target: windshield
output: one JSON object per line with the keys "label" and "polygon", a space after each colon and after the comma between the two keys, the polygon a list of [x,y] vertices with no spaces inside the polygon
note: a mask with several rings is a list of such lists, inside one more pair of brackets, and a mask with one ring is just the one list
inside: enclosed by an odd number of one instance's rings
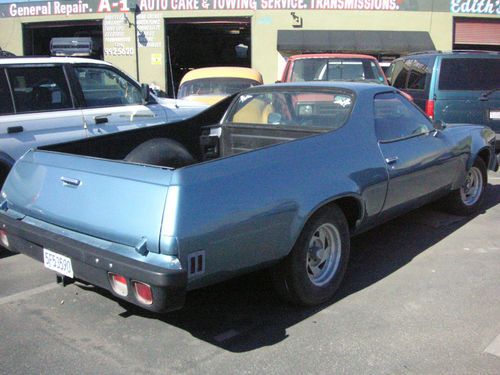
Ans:
{"label": "windshield", "polygon": [[308,59],[300,59],[294,62],[290,82],[313,81],[363,81],[370,82],[385,83],[384,77],[375,61],[367,59],[354,58],[350,59],[344,59],[336,58],[332,59],[322,58],[312,58]]}
{"label": "windshield", "polygon": [[213,95],[222,96],[228,96],[252,86],[259,85],[260,83],[251,79],[235,78],[203,78],[205,79],[200,79],[184,82],[179,89],[178,98],[181,98],[189,96]]}
{"label": "windshield", "polygon": [[341,127],[348,119],[354,103],[354,94],[345,91],[318,89],[277,89],[252,93],[244,93],[233,103],[222,123],[261,125],[296,127],[306,128],[316,128],[332,130]]}

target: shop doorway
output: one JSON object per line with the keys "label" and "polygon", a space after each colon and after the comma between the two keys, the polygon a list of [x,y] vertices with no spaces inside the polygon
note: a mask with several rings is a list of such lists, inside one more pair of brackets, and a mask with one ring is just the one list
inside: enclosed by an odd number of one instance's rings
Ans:
{"label": "shop doorway", "polygon": [[197,68],[219,66],[230,66],[251,67],[251,24],[249,16],[243,18],[193,19],[169,19],[165,20],[167,60],[166,79],[169,97],[176,94],[180,81],[186,72]]}
{"label": "shop doorway", "polygon": [[103,59],[103,43],[102,20],[92,20],[88,21],[56,22],[44,23],[31,23],[23,25],[23,34],[24,56],[50,56],[50,42],[52,38],[71,37],[90,37],[95,46],[93,55],[88,57]]}

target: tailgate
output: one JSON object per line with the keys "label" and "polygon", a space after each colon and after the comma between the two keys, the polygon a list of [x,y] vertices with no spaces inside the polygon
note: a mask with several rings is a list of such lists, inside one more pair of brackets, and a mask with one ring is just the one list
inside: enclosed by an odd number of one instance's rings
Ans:
{"label": "tailgate", "polygon": [[8,207],[18,212],[61,227],[113,242],[135,247],[145,238],[147,242],[147,250],[159,253],[159,242],[164,206],[169,184],[173,171],[168,169],[131,164],[115,161],[44,151],[30,151],[16,163],[3,187],[3,193],[7,200]]}

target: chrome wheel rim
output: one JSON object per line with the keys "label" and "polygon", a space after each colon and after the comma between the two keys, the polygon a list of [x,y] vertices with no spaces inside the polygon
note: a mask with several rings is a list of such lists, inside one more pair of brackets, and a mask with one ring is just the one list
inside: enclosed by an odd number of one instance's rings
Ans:
{"label": "chrome wheel rim", "polygon": [[337,271],[340,263],[341,253],[341,241],[340,234],[336,227],[328,222],[318,227],[309,241],[307,253],[306,266],[308,276],[312,283],[317,286],[323,286],[329,282],[333,278]]}
{"label": "chrome wheel rim", "polygon": [[479,199],[481,195],[483,187],[483,179],[481,171],[476,167],[472,167],[468,173],[464,184],[460,190],[461,198],[463,203],[468,206],[474,205]]}

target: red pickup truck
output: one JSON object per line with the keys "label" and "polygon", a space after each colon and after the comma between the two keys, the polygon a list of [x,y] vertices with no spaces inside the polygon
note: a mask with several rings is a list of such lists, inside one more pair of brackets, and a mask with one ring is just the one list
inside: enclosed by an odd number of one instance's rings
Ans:
{"label": "red pickup truck", "polygon": [[338,54],[327,53],[323,54],[310,54],[296,55],[289,57],[280,82],[324,81],[354,81],[373,82],[387,85],[388,83],[384,74],[376,58],[372,56],[359,54]]}

